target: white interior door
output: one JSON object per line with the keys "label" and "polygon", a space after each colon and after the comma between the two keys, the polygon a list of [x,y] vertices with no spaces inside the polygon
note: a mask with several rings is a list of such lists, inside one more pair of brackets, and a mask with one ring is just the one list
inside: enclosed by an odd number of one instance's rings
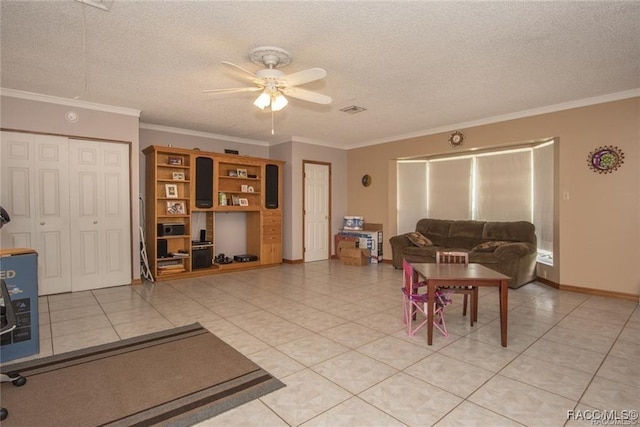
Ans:
{"label": "white interior door", "polygon": [[323,260],[327,260],[330,255],[330,231],[329,227],[330,209],[329,203],[330,199],[330,169],[328,164],[308,163],[304,162],[304,232],[304,261],[307,262]]}
{"label": "white interior door", "polygon": [[101,142],[82,140],[72,140],[70,146],[70,172],[71,176],[70,203],[70,215],[73,226],[71,233],[72,248],[71,252],[72,266],[72,290],[77,291],[129,284],[131,280],[129,169],[129,149],[127,144]]}
{"label": "white interior door", "polygon": [[0,230],[1,247],[13,247],[32,248],[38,252],[38,272],[39,294],[44,295],[71,291],[70,227],[70,219],[68,213],[69,188],[68,139],[64,137],[8,132],[1,132],[1,185],[0,203],[9,213],[11,222]]}

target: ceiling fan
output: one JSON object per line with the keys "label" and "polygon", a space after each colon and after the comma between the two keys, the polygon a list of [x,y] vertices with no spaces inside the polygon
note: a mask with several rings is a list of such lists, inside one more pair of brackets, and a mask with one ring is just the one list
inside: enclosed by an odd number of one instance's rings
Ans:
{"label": "ceiling fan", "polygon": [[276,47],[259,47],[251,50],[249,57],[252,62],[267,67],[254,73],[238,65],[225,61],[221,62],[242,71],[256,86],[248,87],[204,90],[203,93],[258,92],[262,92],[254,102],[254,105],[262,110],[270,106],[272,112],[281,110],[289,103],[284,95],[314,103],[327,105],[333,101],[331,97],[315,92],[299,88],[297,86],[324,78],[327,74],[323,68],[312,68],[287,75],[276,68],[288,65],[291,61],[291,54],[286,50]]}

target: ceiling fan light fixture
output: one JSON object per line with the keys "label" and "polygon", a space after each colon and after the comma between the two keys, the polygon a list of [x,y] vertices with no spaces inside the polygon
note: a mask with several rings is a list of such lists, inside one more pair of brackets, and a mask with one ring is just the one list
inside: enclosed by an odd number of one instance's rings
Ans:
{"label": "ceiling fan light fixture", "polygon": [[263,91],[254,102],[254,105],[262,110],[271,104],[271,96],[265,91]]}
{"label": "ceiling fan light fixture", "polygon": [[273,97],[271,103],[271,107],[272,111],[279,111],[283,109],[288,103],[288,101],[285,96],[279,93]]}

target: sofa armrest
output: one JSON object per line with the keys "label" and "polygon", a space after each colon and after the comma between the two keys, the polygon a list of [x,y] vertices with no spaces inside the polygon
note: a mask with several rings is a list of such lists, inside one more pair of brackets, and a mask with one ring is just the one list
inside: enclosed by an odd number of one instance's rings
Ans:
{"label": "sofa armrest", "polygon": [[522,257],[536,252],[537,250],[536,246],[532,244],[523,242],[516,242],[500,246],[494,251],[495,255],[499,258],[511,256]]}
{"label": "sofa armrest", "polygon": [[497,259],[497,270],[510,277],[509,287],[516,288],[535,279],[535,271],[537,254],[537,250],[536,246],[530,243],[520,242],[507,244],[497,248],[494,253]]}
{"label": "sofa armrest", "polygon": [[402,252],[402,248],[410,246],[414,246],[412,242],[404,235],[397,235],[390,238],[389,240],[392,250],[392,263],[395,268],[402,268],[402,259],[403,261]]}

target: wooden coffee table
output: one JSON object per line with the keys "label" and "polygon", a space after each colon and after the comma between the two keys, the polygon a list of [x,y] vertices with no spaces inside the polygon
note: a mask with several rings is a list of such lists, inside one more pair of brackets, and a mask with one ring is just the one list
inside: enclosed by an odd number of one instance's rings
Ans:
{"label": "wooden coffee table", "polygon": [[[461,264],[412,263],[414,270],[426,281],[428,289],[428,320],[427,324],[428,332],[428,345],[432,345],[433,337],[433,326],[435,291],[438,286],[493,286],[499,289],[501,336],[501,343],[503,347],[507,347],[507,325],[508,303],[508,283],[509,277],[481,265],[472,263],[467,265]],[[477,300],[474,304],[477,310]],[[469,314],[473,316],[474,312]]]}

